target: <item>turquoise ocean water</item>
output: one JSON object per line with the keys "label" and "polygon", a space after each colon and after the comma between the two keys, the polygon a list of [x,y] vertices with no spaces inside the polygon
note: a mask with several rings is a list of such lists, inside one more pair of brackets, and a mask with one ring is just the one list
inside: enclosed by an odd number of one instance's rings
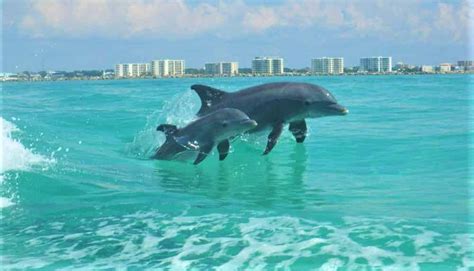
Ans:
{"label": "turquoise ocean water", "polygon": [[[1,225],[0,229],[1,269],[41,268],[45,270],[63,268],[104,269],[108,268],[196,270],[275,269],[366,270],[370,267],[381,270],[467,270],[474,267],[472,247],[474,223],[468,217],[473,206],[470,154],[473,147],[472,112],[472,76],[464,75],[427,76],[380,76],[183,79],[6,83],[2,85],[1,123],[2,135],[0,186]],[[232,143],[232,152],[225,161],[219,162],[215,152],[197,167],[185,162],[152,161],[146,158],[165,138],[154,130],[158,124],[167,122],[182,125],[192,119],[201,104],[189,86],[200,83],[227,90],[236,90],[270,81],[297,81],[319,84],[329,89],[351,112],[346,116],[309,120],[310,135],[303,144],[297,144],[287,130],[269,156],[262,156],[267,134],[245,136]]]}

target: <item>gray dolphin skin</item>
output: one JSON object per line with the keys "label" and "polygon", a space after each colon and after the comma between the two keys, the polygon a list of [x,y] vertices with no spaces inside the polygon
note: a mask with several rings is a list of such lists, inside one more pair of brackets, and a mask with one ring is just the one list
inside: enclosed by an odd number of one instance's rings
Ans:
{"label": "gray dolphin skin", "polygon": [[298,143],[302,143],[306,139],[307,128],[305,118],[316,118],[328,116],[336,116],[345,115],[349,112],[345,107],[341,106],[330,92],[322,87],[315,85],[306,83],[284,82],[264,84],[244,89],[234,92],[227,92],[204,85],[192,85],[191,87],[199,96],[201,100],[201,107],[197,115],[199,116],[207,114],[223,108],[234,108],[242,111],[258,123],[258,126],[248,132],[254,132],[270,128],[271,132],[268,136],[267,146],[263,154],[266,155],[271,151],[277,142],[285,123],[289,123],[289,128]]}
{"label": "gray dolphin skin", "polygon": [[219,155],[219,159],[224,161],[229,151],[229,138],[236,136],[256,127],[258,122],[249,118],[246,114],[239,110],[231,108],[222,108],[209,113],[181,128],[168,124],[162,124],[157,127],[157,131],[165,132],[166,137],[166,141],[156,152],[152,159],[165,160],[172,160],[179,154],[188,151],[194,151],[198,152],[197,158],[195,159],[194,164],[198,164],[204,160],[212,149],[217,144]]}

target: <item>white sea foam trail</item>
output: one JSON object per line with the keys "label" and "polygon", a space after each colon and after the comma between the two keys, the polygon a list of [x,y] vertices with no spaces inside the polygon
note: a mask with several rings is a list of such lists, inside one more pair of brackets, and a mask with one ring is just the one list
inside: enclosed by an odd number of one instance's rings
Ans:
{"label": "white sea foam trail", "polygon": [[[139,269],[204,270],[209,269],[209,263],[216,265],[215,270],[388,270],[432,270],[428,267],[439,266],[441,270],[472,270],[474,263],[471,251],[472,234],[455,233],[449,234],[402,219],[387,218],[342,217],[341,222],[324,222],[262,212],[243,212],[236,214],[225,214],[217,213],[194,216],[184,212],[178,216],[153,211],[83,219],[79,224],[73,219],[46,221],[25,228],[15,227],[15,231],[25,237],[25,241],[18,244],[18,248],[39,251],[45,250],[40,257],[5,255],[4,269],[47,269],[51,266],[61,266],[73,261],[76,269]],[[85,237],[95,242],[83,242]]]}
{"label": "white sea foam trail", "polygon": [[[34,153],[23,145],[21,142],[13,138],[13,134],[21,132],[16,125],[0,117],[1,138],[0,151],[0,186],[5,180],[5,173],[14,170],[23,170],[23,171],[31,169],[34,165],[47,165],[55,161]],[[7,207],[13,205],[12,201],[8,198],[0,197],[0,208]]]}

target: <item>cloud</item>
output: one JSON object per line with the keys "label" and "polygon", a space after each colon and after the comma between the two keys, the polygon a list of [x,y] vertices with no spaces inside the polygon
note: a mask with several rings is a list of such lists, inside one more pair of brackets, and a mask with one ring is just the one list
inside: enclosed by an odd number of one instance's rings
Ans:
{"label": "cloud", "polygon": [[436,23],[437,28],[450,34],[454,40],[461,40],[465,34],[471,34],[472,36],[473,26],[472,15],[474,15],[474,5],[470,5],[466,2],[467,3],[460,8],[457,8],[451,5],[444,3],[438,3],[438,15]]}
{"label": "cloud", "polygon": [[277,26],[281,23],[279,17],[274,9],[266,7],[260,7],[253,10],[247,11],[243,19],[243,26],[247,29],[253,32],[261,32],[273,27]]}
{"label": "cloud", "polygon": [[463,42],[471,36],[473,21],[473,4],[468,1],[435,3],[415,0],[405,1],[374,0],[368,1],[360,0],[356,1],[344,0],[331,1],[315,0],[288,0],[267,5],[241,1],[197,2],[187,2],[183,0],[57,0],[28,0],[31,6],[25,13],[19,15],[15,26],[24,34],[33,37],[58,37],[80,38],[93,36],[117,38],[126,38],[141,37],[178,39],[207,34],[223,37],[231,37],[263,34],[271,30],[283,28],[309,28],[315,31],[329,31],[340,38],[361,37],[382,37],[386,39],[399,39],[421,41],[449,40],[453,42]]}

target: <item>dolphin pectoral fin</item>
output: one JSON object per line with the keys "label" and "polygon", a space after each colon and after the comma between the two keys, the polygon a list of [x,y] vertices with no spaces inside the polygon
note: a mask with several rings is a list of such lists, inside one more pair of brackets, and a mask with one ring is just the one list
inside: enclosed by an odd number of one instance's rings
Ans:
{"label": "dolphin pectoral fin", "polygon": [[219,160],[221,161],[225,159],[229,152],[230,144],[228,139],[227,139],[220,142],[217,147],[219,154]]}
{"label": "dolphin pectoral fin", "polygon": [[209,143],[211,144],[207,144],[200,146],[199,153],[196,159],[193,164],[196,165],[203,161],[205,159],[212,149],[214,145],[215,144]]}
{"label": "dolphin pectoral fin", "polygon": [[303,119],[304,120],[295,121],[290,123],[289,128],[290,131],[296,139],[297,143],[301,143],[304,142],[305,138],[306,138],[307,128],[305,120]]}
{"label": "dolphin pectoral fin", "polygon": [[283,128],[283,123],[279,123],[273,127],[273,129],[270,134],[269,134],[266,148],[263,154],[264,155],[268,154],[273,148],[276,144],[282,132]]}

